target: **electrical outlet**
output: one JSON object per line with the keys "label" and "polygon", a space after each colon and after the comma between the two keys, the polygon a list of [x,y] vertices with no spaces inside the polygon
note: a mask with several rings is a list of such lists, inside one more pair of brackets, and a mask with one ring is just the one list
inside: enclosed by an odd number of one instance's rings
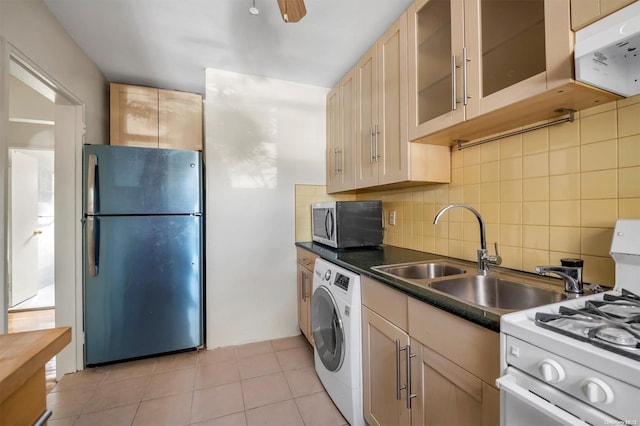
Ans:
{"label": "electrical outlet", "polygon": [[391,225],[395,225],[396,223],[396,212],[395,210],[391,210],[389,213],[389,224]]}

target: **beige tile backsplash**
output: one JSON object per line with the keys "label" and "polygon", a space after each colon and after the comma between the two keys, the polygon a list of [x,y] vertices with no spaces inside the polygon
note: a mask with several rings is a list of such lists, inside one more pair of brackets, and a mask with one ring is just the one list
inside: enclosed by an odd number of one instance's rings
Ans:
{"label": "beige tile backsplash", "polygon": [[337,197],[327,196],[324,186],[296,185],[296,237],[298,241],[310,239],[310,202],[328,199],[382,199],[386,220],[390,210],[396,210],[396,225],[387,225],[384,243],[474,261],[479,242],[477,220],[472,214],[461,209],[454,209],[445,214],[437,225],[432,224],[436,212],[450,203],[466,203],[478,208],[486,222],[489,250],[493,253],[493,242],[497,242],[505,267],[532,272],[537,264],[559,264],[562,257],[579,257],[585,260],[584,278],[586,282],[614,285],[614,262],[608,254],[616,218],[640,218],[640,95],[578,112],[575,121],[484,144],[459,151],[452,147],[452,183]]}

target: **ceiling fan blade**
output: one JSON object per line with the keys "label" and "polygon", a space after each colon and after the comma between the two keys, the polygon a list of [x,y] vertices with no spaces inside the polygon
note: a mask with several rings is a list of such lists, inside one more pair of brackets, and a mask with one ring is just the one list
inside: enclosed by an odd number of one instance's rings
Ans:
{"label": "ceiling fan blade", "polygon": [[306,8],[303,0],[278,0],[278,3],[283,20],[288,23],[293,23],[297,22],[301,19],[306,15]]}

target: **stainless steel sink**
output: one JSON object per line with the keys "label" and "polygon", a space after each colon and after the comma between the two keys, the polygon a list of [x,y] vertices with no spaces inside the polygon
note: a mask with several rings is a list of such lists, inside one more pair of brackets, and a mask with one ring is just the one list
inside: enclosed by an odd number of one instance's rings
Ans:
{"label": "stainless steel sink", "polygon": [[432,279],[451,275],[464,274],[467,270],[443,263],[431,261],[427,262],[423,262],[402,264],[379,266],[373,267],[375,270],[398,278],[411,280]]}
{"label": "stainless steel sink", "polygon": [[556,302],[565,299],[564,295],[553,291],[488,276],[474,275],[442,280],[430,283],[428,287],[452,296],[460,300],[468,302],[485,307],[506,310],[513,310],[524,309]]}

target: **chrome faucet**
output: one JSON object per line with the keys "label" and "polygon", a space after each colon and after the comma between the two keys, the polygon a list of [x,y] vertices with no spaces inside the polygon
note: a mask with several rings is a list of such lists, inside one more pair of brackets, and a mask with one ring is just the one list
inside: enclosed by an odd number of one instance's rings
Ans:
{"label": "chrome faucet", "polygon": [[447,211],[457,207],[464,208],[472,212],[476,217],[479,223],[480,239],[481,248],[477,251],[478,273],[486,276],[489,272],[489,264],[500,265],[502,260],[498,253],[497,242],[495,245],[496,255],[489,255],[486,246],[486,241],[485,224],[479,212],[474,208],[465,204],[452,204],[445,207],[438,212],[435,217],[433,223],[437,224],[441,216]]}
{"label": "chrome faucet", "polygon": [[565,285],[565,292],[579,294],[583,293],[583,283],[582,279],[583,261],[580,259],[561,259],[561,266],[537,266],[535,270],[539,275],[554,274],[563,278]]}

